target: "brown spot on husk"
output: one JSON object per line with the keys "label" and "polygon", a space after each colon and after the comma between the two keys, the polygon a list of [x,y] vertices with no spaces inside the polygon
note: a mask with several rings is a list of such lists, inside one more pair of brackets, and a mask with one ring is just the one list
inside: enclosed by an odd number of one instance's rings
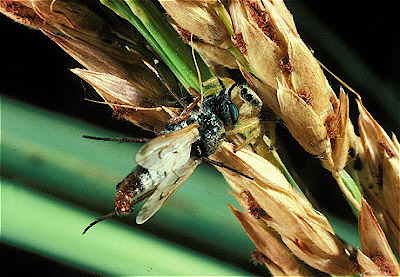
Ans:
{"label": "brown spot on husk", "polygon": [[312,98],[310,93],[305,91],[299,91],[301,92],[297,92],[297,95],[308,105],[312,106]]}
{"label": "brown spot on husk", "polygon": [[332,150],[335,149],[336,138],[338,135],[338,117],[336,116],[337,115],[333,113],[329,115],[328,115],[326,119],[324,124],[326,128],[327,135],[330,140]]}
{"label": "brown spot on husk", "polygon": [[193,34],[189,31],[179,26],[178,25],[177,30],[178,32],[181,37],[185,43],[196,42],[200,42],[204,43],[204,40],[203,40],[199,37]]}
{"label": "brown spot on husk", "polygon": [[338,112],[337,111],[339,107],[339,104],[337,98],[335,96],[331,96],[330,99],[329,98],[331,104],[334,111],[334,112]]}
{"label": "brown spot on husk", "polygon": [[246,5],[247,5],[250,11],[250,15],[256,23],[258,27],[262,30],[262,32],[274,42],[277,42],[277,37],[276,32],[273,25],[268,21],[270,21],[269,16],[265,11],[261,10],[261,9],[257,3],[246,1]]}
{"label": "brown spot on husk", "polygon": [[292,66],[289,59],[289,56],[286,56],[281,59],[280,58],[279,66],[283,74],[288,75],[292,72]]}
{"label": "brown spot on husk", "polygon": [[243,34],[241,33],[237,33],[233,39],[235,43],[236,46],[242,55],[246,55],[247,53],[247,48],[245,43],[243,39]]}
{"label": "brown spot on husk", "polygon": [[371,256],[370,258],[381,270],[387,274],[387,275],[392,276],[394,275],[395,269],[392,264],[388,263],[384,258],[383,256],[379,255],[373,255],[375,256]]}
{"label": "brown spot on husk", "polygon": [[129,115],[133,113],[132,109],[124,107],[119,106],[115,105],[117,106],[113,106],[113,115],[118,119],[126,118]]}
{"label": "brown spot on husk", "polygon": [[257,249],[252,252],[252,259],[255,264],[262,264],[262,263],[266,264],[270,264],[271,262],[272,261],[259,250]]}
{"label": "brown spot on husk", "polygon": [[42,25],[44,24],[44,20],[37,15],[34,11],[34,10],[15,1],[4,1],[3,4],[6,12],[10,13],[11,14],[16,18],[14,19],[20,20],[25,24],[29,25],[29,26],[38,28],[40,24]]}
{"label": "brown spot on husk", "polygon": [[244,191],[243,193],[245,197],[246,203],[249,210],[250,215],[257,219],[264,218],[270,218],[267,214],[255,200],[249,191]]}
{"label": "brown spot on husk", "polygon": [[335,138],[338,134],[337,126],[338,122],[337,117],[334,113],[330,114],[329,114],[326,119],[324,124],[326,128],[327,132],[327,136],[330,138]]}
{"label": "brown spot on husk", "polygon": [[376,176],[377,178],[377,184],[380,190],[384,189],[383,188],[383,171],[382,166],[379,165],[378,168],[378,176]]}
{"label": "brown spot on husk", "polygon": [[313,255],[313,253],[308,247],[305,243],[300,240],[296,238],[297,239],[293,240],[293,243],[297,245],[303,252],[306,252],[312,255]]}
{"label": "brown spot on husk", "polygon": [[387,142],[380,142],[379,145],[381,152],[385,151],[388,155],[390,159],[391,158],[396,157],[396,153],[391,148],[388,144]]}

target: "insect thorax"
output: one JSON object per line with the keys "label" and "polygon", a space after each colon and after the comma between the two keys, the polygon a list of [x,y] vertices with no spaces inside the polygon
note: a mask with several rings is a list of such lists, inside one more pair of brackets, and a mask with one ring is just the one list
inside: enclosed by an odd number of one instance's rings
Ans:
{"label": "insect thorax", "polygon": [[215,153],[218,148],[221,144],[225,136],[225,129],[222,121],[218,117],[218,116],[211,112],[206,112],[192,112],[192,116],[188,119],[182,121],[175,124],[170,124],[166,125],[165,133],[167,133],[179,130],[195,122],[199,122],[199,133],[200,137],[196,142],[192,144],[191,152],[191,156],[198,157],[207,157]]}

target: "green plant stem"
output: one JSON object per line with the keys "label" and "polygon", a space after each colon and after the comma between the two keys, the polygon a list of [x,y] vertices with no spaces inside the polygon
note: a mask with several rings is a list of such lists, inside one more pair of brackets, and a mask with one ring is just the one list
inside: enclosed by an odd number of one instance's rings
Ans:
{"label": "green plant stem", "polygon": [[[341,179],[346,187],[350,192],[358,204],[361,205],[361,203],[362,195],[360,190],[356,183],[350,175],[344,170],[342,170],[341,173]],[[358,217],[358,208],[353,205],[351,201],[348,201],[350,200],[346,198],[354,214]]]}
{"label": "green plant stem", "polygon": [[279,169],[284,175],[290,184],[299,192],[305,197],[304,193],[302,191],[293,178],[290,173],[285,166],[280,158],[280,157],[276,150],[271,150],[272,157],[273,157],[277,164]]}
{"label": "green plant stem", "polygon": [[145,233],[111,221],[103,222],[101,228],[95,228],[85,235],[81,234],[82,228],[97,215],[31,189],[23,185],[2,180],[1,190],[2,196],[2,224],[1,235],[2,241],[52,257],[56,257],[60,261],[103,275],[233,275],[249,275],[242,271],[231,267],[218,261],[212,260],[203,255],[192,252],[183,247],[168,243]]}
{"label": "green plant stem", "polygon": [[[132,0],[121,1],[115,0],[101,0],[102,3],[132,23],[160,56],[186,89],[190,87],[200,91],[200,87],[196,69],[190,47],[183,43],[181,39],[163,15],[154,5],[152,1]],[[197,60],[203,81],[213,77],[211,70],[207,66],[199,55],[195,55]]]}
{"label": "green plant stem", "polygon": [[[216,8],[217,13],[220,19],[221,19],[229,33],[232,39],[236,38],[235,37],[235,34],[230,16],[229,14],[223,6],[219,5]],[[244,68],[248,71],[252,73],[254,72],[251,67],[250,65],[245,58],[240,52],[236,46],[233,42],[231,42],[229,48],[229,50],[231,53]]]}

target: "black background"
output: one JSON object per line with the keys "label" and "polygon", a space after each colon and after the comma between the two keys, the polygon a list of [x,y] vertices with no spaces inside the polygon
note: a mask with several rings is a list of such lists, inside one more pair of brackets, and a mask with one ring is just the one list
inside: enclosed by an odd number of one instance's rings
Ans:
{"label": "black background", "polygon": [[[81,66],[39,31],[32,30],[13,22],[0,14],[0,33],[2,40],[0,47],[1,62],[0,89],[1,93],[34,105],[91,123],[115,130],[127,137],[138,131],[130,123],[112,118],[110,109],[104,105],[98,105],[84,101],[85,91],[79,79],[67,69]],[[314,50],[317,57],[321,61],[362,95],[364,104],[367,108],[387,132],[393,131],[398,134],[399,118],[388,117],[384,110],[372,95],[380,92],[372,91],[361,82],[356,82],[354,78],[343,70],[335,57],[330,55],[310,33],[308,25],[302,24],[303,13],[297,9],[298,5],[302,6],[350,48],[378,78],[399,92],[399,55],[398,32],[394,32],[395,12],[395,7],[388,4],[373,3],[362,1],[292,1],[285,2],[293,14],[300,34],[305,42]],[[32,272],[43,273],[49,272],[73,275],[88,274],[27,251],[1,244],[2,261],[12,272],[17,273],[22,263]],[[315,172],[320,166],[314,157],[308,157],[308,162],[294,160],[295,167],[306,181],[311,174],[320,176],[313,182],[320,183],[334,182],[330,179],[330,174],[322,169],[318,174]],[[347,218],[353,218],[347,205],[343,200],[333,201],[335,207],[324,202],[319,203],[325,210]],[[341,194],[333,183],[331,186],[315,187],[311,190],[316,198],[322,198],[335,194],[340,198]],[[333,88],[336,92],[339,84],[332,83]],[[297,147],[294,152],[303,151]],[[355,108],[355,101],[350,103]],[[284,129],[281,135],[285,136]]]}

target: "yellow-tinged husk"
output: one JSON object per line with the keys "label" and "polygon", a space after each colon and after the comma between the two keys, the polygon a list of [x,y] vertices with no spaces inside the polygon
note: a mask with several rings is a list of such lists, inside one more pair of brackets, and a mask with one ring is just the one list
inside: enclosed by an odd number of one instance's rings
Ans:
{"label": "yellow-tinged husk", "polygon": [[[237,210],[231,206],[228,206],[237,218],[257,248],[255,252],[260,254],[256,255],[256,262],[263,262],[268,268],[273,275],[279,276],[283,275],[288,276],[316,276],[317,272],[303,263],[295,257],[283,242],[278,234],[265,224],[251,216]],[[242,196],[234,192],[232,192],[245,211],[247,209],[245,200]]]}
{"label": "yellow-tinged husk", "polygon": [[364,196],[370,204],[396,253],[400,253],[400,205],[399,201],[400,197],[400,176],[399,171],[400,167],[398,143],[395,135],[392,140],[373,118],[372,116],[365,108],[362,104],[361,99],[358,99],[358,106],[360,114],[359,118],[360,138],[353,147],[356,149],[359,164],[354,171],[357,180],[362,189]]}
{"label": "yellow-tinged husk", "polygon": [[213,158],[254,178],[253,180],[243,177],[223,168],[219,168],[228,182],[238,195],[245,194],[250,194],[256,204],[259,205],[258,214],[264,214],[258,220],[262,221],[279,234],[281,239],[294,255],[313,267],[328,273],[338,275],[345,275],[357,272],[357,267],[351,260],[343,244],[335,235],[326,218],[312,207],[308,200],[293,188],[282,174],[274,165],[251,151],[244,149],[235,153],[232,145],[224,141],[220,150]]}
{"label": "yellow-tinged husk", "polygon": [[177,115],[178,111],[172,108],[162,107],[153,107],[153,104],[148,99],[159,100],[163,100],[163,95],[158,94],[161,92],[151,90],[147,87],[143,87],[139,84],[133,83],[110,74],[80,69],[72,69],[71,71],[80,77],[94,87],[99,95],[104,99],[105,103],[111,107],[118,116],[130,121],[134,124],[148,130],[153,131],[160,132],[164,130],[164,122]]}
{"label": "yellow-tinged husk", "polygon": [[368,276],[399,276],[400,272],[398,263],[386,239],[385,235],[371,209],[364,198],[362,201],[362,207],[359,216],[359,229],[362,252],[358,250],[357,258],[363,275]]}
{"label": "yellow-tinged husk", "polygon": [[[229,20],[229,15],[224,6],[220,1],[214,0],[195,0],[191,1],[179,0],[175,1],[163,0],[159,0],[160,3],[174,21],[173,25],[184,40],[207,58],[230,68],[238,68],[234,56],[229,50],[233,45],[231,39],[231,35],[226,27],[222,18]],[[230,21],[225,23],[231,25]]]}

